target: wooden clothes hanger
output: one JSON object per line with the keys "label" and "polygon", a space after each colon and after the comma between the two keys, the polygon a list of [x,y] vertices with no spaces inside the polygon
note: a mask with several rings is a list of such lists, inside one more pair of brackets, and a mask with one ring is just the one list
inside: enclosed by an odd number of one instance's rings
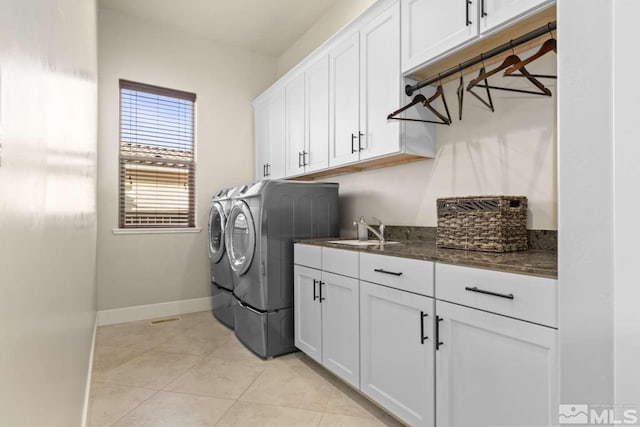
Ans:
{"label": "wooden clothes hanger", "polygon": [[[442,86],[440,84],[436,89],[435,94],[428,98],[421,94],[416,95],[410,103],[393,112],[387,116],[387,120],[392,120],[411,121],[451,125],[451,119]],[[437,117],[441,120],[440,121],[395,117],[399,114],[420,103]],[[435,109],[430,103],[434,102],[438,97],[442,97],[442,101],[447,115],[445,116]]]}
{"label": "wooden clothes hanger", "polygon": [[412,100],[411,102],[397,110],[387,116],[387,120],[395,119],[396,120],[409,120],[413,121],[414,120],[418,121],[418,119],[409,119],[394,117],[419,103],[423,103],[428,100],[425,96],[420,93],[418,93]]}
{"label": "wooden clothes hanger", "polygon": [[464,98],[464,80],[461,69],[460,70],[460,76],[459,85],[456,91],[458,101],[459,117],[460,122],[462,119],[463,100]]}
{"label": "wooden clothes hanger", "polygon": [[[507,57],[500,66],[487,72],[481,69],[481,73],[474,79],[470,81],[467,87],[467,91],[476,86],[490,89],[524,93],[547,96],[552,96],[551,91],[544,86],[541,82],[537,80],[535,76],[528,72],[523,65],[518,71],[534,85],[540,90],[536,91],[495,86],[489,85],[487,79],[497,73],[521,62],[520,58],[517,55],[513,54]],[[482,80],[486,81],[484,85],[479,84]]]}
{"label": "wooden clothes hanger", "polygon": [[486,70],[483,63],[483,67],[480,69],[478,77],[470,82],[468,88],[467,86],[467,91],[470,93],[480,101],[486,106],[493,112],[495,112],[495,110],[492,99],[487,79],[484,79],[485,84],[480,87],[485,87],[486,91],[487,100],[484,99],[478,94],[472,90],[474,86],[472,88],[471,83],[476,79],[481,77],[486,74]]}
{"label": "wooden clothes hanger", "polygon": [[[441,122],[431,122],[433,123],[450,125],[452,121],[451,118],[444,94],[444,92],[441,84],[440,83],[436,89],[436,93],[425,102],[424,106],[440,119],[441,119]],[[436,109],[430,105],[434,101],[441,96],[444,109],[445,107],[446,117],[436,110]]]}
{"label": "wooden clothes hanger", "polygon": [[[519,77],[523,76],[523,74],[512,74],[515,72],[520,70],[527,65],[543,56],[549,52],[553,52],[557,54],[557,41],[554,37],[544,42],[538,51],[532,56],[513,65],[505,71],[504,76]],[[534,77],[539,78],[550,78],[557,79],[557,76],[547,75],[533,75]]]}

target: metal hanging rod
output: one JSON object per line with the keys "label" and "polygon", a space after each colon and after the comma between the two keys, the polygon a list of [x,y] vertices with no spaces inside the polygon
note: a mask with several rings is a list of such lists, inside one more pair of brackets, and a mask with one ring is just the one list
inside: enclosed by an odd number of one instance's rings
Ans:
{"label": "metal hanging rod", "polygon": [[412,96],[414,92],[422,88],[433,84],[452,75],[456,74],[467,68],[482,62],[518,46],[526,43],[539,37],[556,29],[556,20],[548,24],[501,45],[489,51],[475,57],[434,76],[428,79],[419,82],[413,85],[406,85],[405,92],[408,96]]}

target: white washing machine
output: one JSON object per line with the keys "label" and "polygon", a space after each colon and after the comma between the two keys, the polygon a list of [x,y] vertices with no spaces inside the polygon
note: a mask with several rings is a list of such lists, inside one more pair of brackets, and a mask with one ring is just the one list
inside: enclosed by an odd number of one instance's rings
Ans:
{"label": "white washing machine", "polygon": [[231,328],[234,328],[233,307],[233,282],[232,273],[225,245],[225,236],[227,219],[231,206],[231,200],[238,188],[222,189],[212,198],[212,203],[209,214],[208,231],[208,252],[210,263],[213,314],[220,322]]}

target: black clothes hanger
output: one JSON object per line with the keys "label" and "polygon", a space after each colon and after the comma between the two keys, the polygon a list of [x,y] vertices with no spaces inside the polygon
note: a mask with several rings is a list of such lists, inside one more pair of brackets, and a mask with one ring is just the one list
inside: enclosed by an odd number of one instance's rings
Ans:
{"label": "black clothes hanger", "polygon": [[[424,95],[420,94],[416,95],[410,103],[393,112],[387,116],[388,120],[412,121],[451,125],[451,120],[443,89],[440,84],[436,89],[436,91],[434,95],[427,99]],[[399,114],[420,103],[437,117],[441,120],[440,121],[395,117]],[[446,116],[437,111],[431,104],[433,102],[441,96],[446,113]]]}

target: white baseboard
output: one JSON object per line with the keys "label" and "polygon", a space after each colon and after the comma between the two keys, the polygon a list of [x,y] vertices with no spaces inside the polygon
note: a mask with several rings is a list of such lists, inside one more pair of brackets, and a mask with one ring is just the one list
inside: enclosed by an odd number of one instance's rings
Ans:
{"label": "white baseboard", "polygon": [[155,304],[135,306],[116,309],[104,310],[98,311],[98,326],[149,319],[159,317],[172,316],[194,312],[211,310],[212,306],[212,301],[211,297],[200,298],[167,302]]}
{"label": "white baseboard", "polygon": [[83,404],[82,421],[81,426],[86,427],[88,422],[88,415],[90,399],[90,391],[92,375],[92,371],[94,355],[96,335],[98,324],[98,317],[96,314],[96,318],[94,324],[92,340],[88,369],[86,384],[85,389],[84,406]]}

